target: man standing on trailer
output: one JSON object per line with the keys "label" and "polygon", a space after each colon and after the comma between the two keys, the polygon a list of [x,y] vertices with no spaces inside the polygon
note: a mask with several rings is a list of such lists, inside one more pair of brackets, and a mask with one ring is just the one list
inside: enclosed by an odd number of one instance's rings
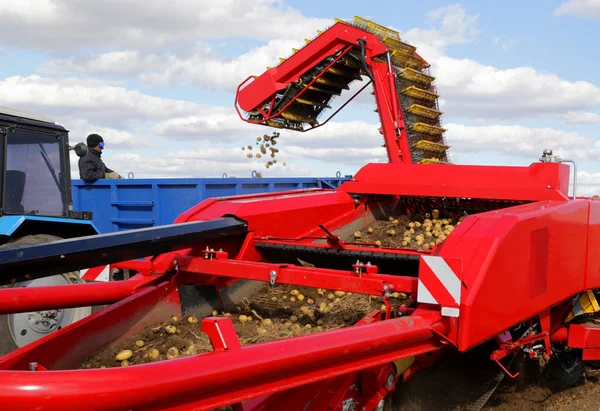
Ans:
{"label": "man standing on trailer", "polygon": [[107,167],[101,159],[102,151],[104,147],[104,140],[99,134],[90,134],[87,138],[86,142],[88,147],[87,152],[79,160],[79,166],[80,178],[87,182],[93,183],[99,179],[121,179],[122,177],[117,173]]}

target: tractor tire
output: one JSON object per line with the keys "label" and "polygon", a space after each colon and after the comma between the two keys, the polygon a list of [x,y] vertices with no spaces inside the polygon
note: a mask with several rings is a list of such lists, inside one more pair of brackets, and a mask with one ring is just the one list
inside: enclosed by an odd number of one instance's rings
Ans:
{"label": "tractor tire", "polygon": [[[70,324],[88,316],[92,313],[92,307],[81,307],[68,309],[37,312],[0,315],[0,356],[4,355],[47,335]],[[78,271],[32,280],[2,287],[2,288],[73,284],[82,282]],[[63,239],[56,236],[45,234],[25,236],[4,244],[0,248],[11,248],[17,246],[27,246],[53,242]]]}

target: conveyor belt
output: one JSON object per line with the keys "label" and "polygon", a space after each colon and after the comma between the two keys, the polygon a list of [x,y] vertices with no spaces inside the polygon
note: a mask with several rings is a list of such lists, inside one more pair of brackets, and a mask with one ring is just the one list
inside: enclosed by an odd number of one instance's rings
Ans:
{"label": "conveyor belt", "polygon": [[247,224],[232,218],[221,218],[213,220],[177,224],[62,240],[52,243],[5,249],[0,250],[0,285],[4,285],[57,274],[139,258],[186,248],[195,243],[222,237],[244,235],[247,231]]}
{"label": "conveyor belt", "polygon": [[328,248],[306,245],[273,243],[269,242],[256,242],[255,247],[270,261],[278,263],[291,263],[298,264],[298,258],[321,268],[342,269],[351,269],[352,264],[358,260],[371,263],[378,266],[379,272],[389,274],[417,275],[420,255],[393,253],[373,249],[359,250]]}

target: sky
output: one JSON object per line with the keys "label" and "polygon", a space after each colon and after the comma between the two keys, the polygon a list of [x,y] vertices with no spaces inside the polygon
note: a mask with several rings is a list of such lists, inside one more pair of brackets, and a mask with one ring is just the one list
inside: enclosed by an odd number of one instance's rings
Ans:
{"label": "sky", "polygon": [[[277,165],[267,170],[262,162],[247,158],[241,148],[275,129],[243,123],[234,111],[235,88],[250,75],[258,75],[313,37],[339,19],[349,20],[358,15],[399,31],[402,40],[417,47],[417,52],[430,64],[438,91],[451,161],[456,164],[527,165],[538,160],[544,148],[578,163],[578,194],[600,194],[600,42],[600,0],[464,1],[460,3],[434,0],[418,2],[380,0],[376,2],[296,0],[222,0],[215,2],[195,0],[0,0],[0,17],[3,23],[0,38],[0,105],[47,115],[69,130],[72,146],[93,132],[102,135],[106,143],[103,158],[108,166],[125,176],[131,171],[136,178],[157,177],[250,177],[254,169],[266,177],[354,175],[367,162],[386,162],[374,100],[367,89],[325,126],[306,133],[283,131],[278,146],[280,153]],[[73,176],[78,177],[75,154],[71,155]],[[354,82],[349,92],[359,89],[361,82]]]}

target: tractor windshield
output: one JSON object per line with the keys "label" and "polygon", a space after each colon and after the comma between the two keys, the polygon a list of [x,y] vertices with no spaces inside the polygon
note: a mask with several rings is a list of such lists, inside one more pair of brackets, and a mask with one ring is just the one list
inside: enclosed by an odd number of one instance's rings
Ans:
{"label": "tractor windshield", "polygon": [[64,186],[62,180],[61,141],[53,134],[44,133],[26,129],[17,129],[7,135],[4,210],[5,214],[17,214],[55,216],[62,216],[66,213]]}

